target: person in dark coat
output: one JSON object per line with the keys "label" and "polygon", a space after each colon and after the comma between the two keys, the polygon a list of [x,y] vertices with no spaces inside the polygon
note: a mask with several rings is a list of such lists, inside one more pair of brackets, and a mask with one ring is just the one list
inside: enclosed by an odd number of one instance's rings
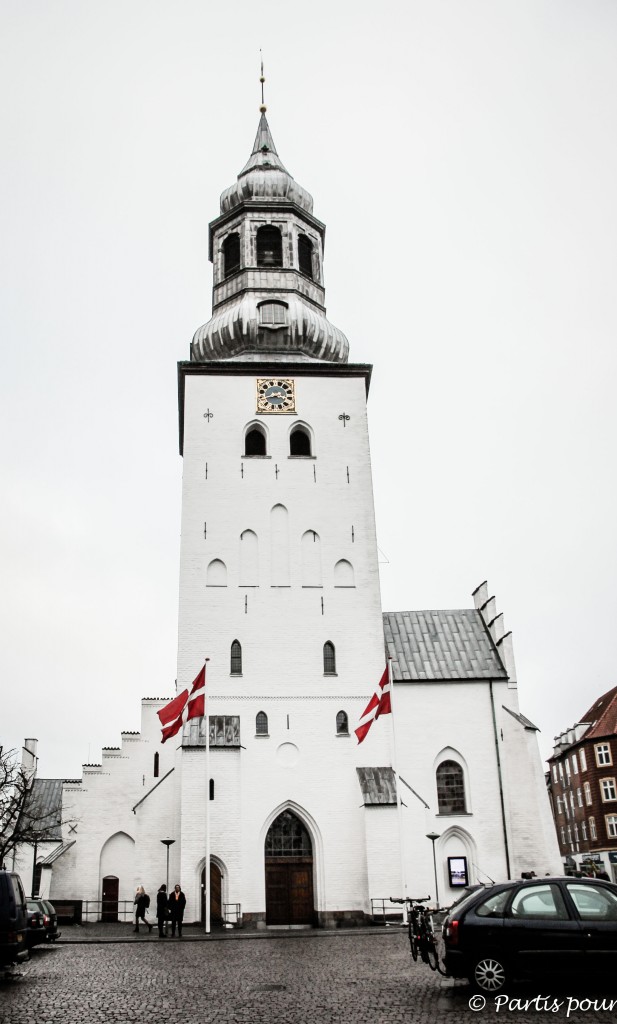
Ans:
{"label": "person in dark coat", "polygon": [[145,916],[147,908],[149,907],[150,899],[146,893],[143,886],[138,886],[134,900],[135,910],[135,925],[134,930],[137,934],[139,931],[139,920],[141,919],[151,932],[152,929],[152,925],[148,923]]}
{"label": "person in dark coat", "polygon": [[171,935],[175,938],[176,926],[178,927],[178,937],[182,938],[182,928],[184,912],[186,904],[186,898],[179,884],[176,884],[173,892],[169,895],[168,905],[171,922]]}
{"label": "person in dark coat", "polygon": [[159,934],[159,938],[165,938],[165,925],[168,915],[168,901],[166,885],[162,884],[157,893],[156,914]]}

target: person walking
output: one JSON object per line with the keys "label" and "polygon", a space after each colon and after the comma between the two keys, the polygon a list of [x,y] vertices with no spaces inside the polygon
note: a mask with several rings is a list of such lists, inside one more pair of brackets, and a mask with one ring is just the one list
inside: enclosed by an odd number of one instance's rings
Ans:
{"label": "person walking", "polygon": [[182,938],[182,928],[184,912],[186,904],[186,898],[179,884],[176,884],[172,893],[170,894],[168,904],[171,922],[171,935],[175,938],[176,926],[178,927],[178,937]]}
{"label": "person walking", "polygon": [[150,904],[150,899],[143,886],[138,886],[134,900],[135,910],[135,923],[134,932],[139,933],[139,920],[142,920],[144,924],[148,927],[150,933],[152,929],[152,925],[148,923],[145,916],[146,911]]}
{"label": "person walking", "polygon": [[165,928],[168,915],[168,901],[166,885],[162,884],[157,893],[156,915],[157,919],[159,938],[165,938]]}

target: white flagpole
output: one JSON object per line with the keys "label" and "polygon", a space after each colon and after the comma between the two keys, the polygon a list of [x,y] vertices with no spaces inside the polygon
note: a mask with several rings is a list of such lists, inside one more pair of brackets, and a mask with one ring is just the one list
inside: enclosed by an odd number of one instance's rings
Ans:
{"label": "white flagpole", "polygon": [[[392,665],[392,658],[388,656],[388,674],[390,689],[390,698],[392,725],[393,751],[393,762],[392,766],[394,773],[397,804],[397,811],[399,835],[399,848],[401,872],[401,882],[403,890],[403,897],[407,896],[407,889],[404,846],[402,805],[400,791],[398,772],[398,765],[394,707]],[[407,905],[403,903],[403,921],[407,924]]]}
{"label": "white flagpole", "polygon": [[[205,821],[206,831],[205,854],[205,933],[210,935],[211,925],[210,900],[210,753],[209,730],[208,695],[204,685],[204,701],[206,744],[206,783],[205,787],[206,797],[206,810]],[[204,673],[204,679],[206,683],[206,665],[210,658],[205,658]]]}

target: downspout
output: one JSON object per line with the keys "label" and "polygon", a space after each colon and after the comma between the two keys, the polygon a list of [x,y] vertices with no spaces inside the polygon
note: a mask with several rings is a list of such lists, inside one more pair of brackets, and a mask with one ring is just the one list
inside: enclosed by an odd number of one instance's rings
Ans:
{"label": "downspout", "polygon": [[506,861],[507,877],[511,877],[510,861],[505,809],[502,772],[495,709],[493,689],[493,681],[489,679],[489,687],[495,747],[498,777],[501,812],[504,843],[504,849]]}

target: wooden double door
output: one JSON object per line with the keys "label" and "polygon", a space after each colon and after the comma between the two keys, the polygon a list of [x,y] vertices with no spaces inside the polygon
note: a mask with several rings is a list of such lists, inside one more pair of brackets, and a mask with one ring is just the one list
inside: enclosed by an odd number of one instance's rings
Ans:
{"label": "wooden double door", "polygon": [[314,923],[313,883],[313,856],[281,857],[266,858],[265,865],[266,895],[266,925],[301,925]]}

